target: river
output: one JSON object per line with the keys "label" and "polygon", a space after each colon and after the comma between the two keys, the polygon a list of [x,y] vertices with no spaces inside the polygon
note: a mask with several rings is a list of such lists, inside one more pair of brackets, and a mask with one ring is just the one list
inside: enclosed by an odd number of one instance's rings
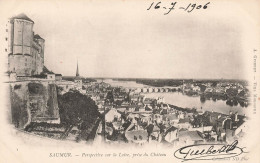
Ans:
{"label": "river", "polygon": [[[237,106],[230,106],[226,104],[226,101],[219,100],[215,101],[211,100],[206,100],[203,104],[200,100],[200,96],[188,96],[178,92],[164,92],[162,93],[144,93],[142,94],[149,98],[164,97],[165,101],[165,103],[171,104],[179,107],[186,108],[191,108],[195,107],[199,110],[208,111],[212,111],[219,112],[225,114],[229,114],[230,111],[234,112],[232,113],[238,112],[238,114],[242,115],[247,113],[250,107],[250,106],[246,107],[242,107],[238,104]],[[108,79],[104,80],[105,83],[109,83],[110,85],[115,87],[116,86],[127,87],[138,88],[147,87],[147,85],[140,84],[135,82],[136,81],[119,81]]]}

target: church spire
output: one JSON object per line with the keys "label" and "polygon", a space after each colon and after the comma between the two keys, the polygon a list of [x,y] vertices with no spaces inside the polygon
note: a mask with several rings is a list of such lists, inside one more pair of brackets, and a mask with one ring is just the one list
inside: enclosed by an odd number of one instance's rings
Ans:
{"label": "church spire", "polygon": [[76,76],[79,76],[79,72],[78,65],[78,60],[77,62],[77,67],[76,72]]}

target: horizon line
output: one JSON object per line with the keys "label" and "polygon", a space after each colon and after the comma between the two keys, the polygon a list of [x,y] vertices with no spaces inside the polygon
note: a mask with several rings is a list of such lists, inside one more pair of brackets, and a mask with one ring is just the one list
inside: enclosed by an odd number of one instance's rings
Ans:
{"label": "horizon line", "polygon": [[[243,80],[247,81],[247,79],[227,78],[158,78],[142,77],[86,77],[81,75],[79,76],[84,78],[99,79],[144,79],[159,80],[157,79],[162,80],[172,79],[179,80]],[[65,75],[67,76],[61,76],[64,77],[76,77],[74,76],[69,76]]]}

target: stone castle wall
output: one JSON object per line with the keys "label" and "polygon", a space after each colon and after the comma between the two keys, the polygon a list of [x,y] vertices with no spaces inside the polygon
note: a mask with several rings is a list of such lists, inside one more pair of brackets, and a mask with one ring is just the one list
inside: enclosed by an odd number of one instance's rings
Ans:
{"label": "stone castle wall", "polygon": [[57,95],[56,86],[54,82],[44,81],[24,81],[20,82],[15,82],[10,84],[11,105],[12,119],[12,123],[18,128],[24,128],[31,122],[40,122],[55,123],[59,123],[59,111],[57,99]]}
{"label": "stone castle wall", "polygon": [[32,68],[35,63],[35,61],[32,56],[28,55],[11,55],[8,57],[9,67],[9,71],[16,72],[16,74],[20,74],[22,76],[30,76],[33,70]]}

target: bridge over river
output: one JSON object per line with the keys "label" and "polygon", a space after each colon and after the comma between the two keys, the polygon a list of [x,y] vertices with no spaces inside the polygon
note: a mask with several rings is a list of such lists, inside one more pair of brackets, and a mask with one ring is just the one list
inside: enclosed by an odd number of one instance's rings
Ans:
{"label": "bridge over river", "polygon": [[166,86],[164,87],[157,87],[146,85],[139,83],[134,82],[136,81],[120,81],[107,79],[103,81],[109,84],[114,87],[120,87],[124,88],[127,92],[131,90],[132,90],[138,93],[155,93],[170,92],[174,92],[180,88],[181,89],[183,88],[181,87]]}
{"label": "bridge over river", "polygon": [[126,87],[125,88],[125,89],[127,92],[131,90],[138,93],[154,93],[169,92],[173,92],[177,91],[180,87],[145,87],[141,88],[140,86],[140,88]]}

